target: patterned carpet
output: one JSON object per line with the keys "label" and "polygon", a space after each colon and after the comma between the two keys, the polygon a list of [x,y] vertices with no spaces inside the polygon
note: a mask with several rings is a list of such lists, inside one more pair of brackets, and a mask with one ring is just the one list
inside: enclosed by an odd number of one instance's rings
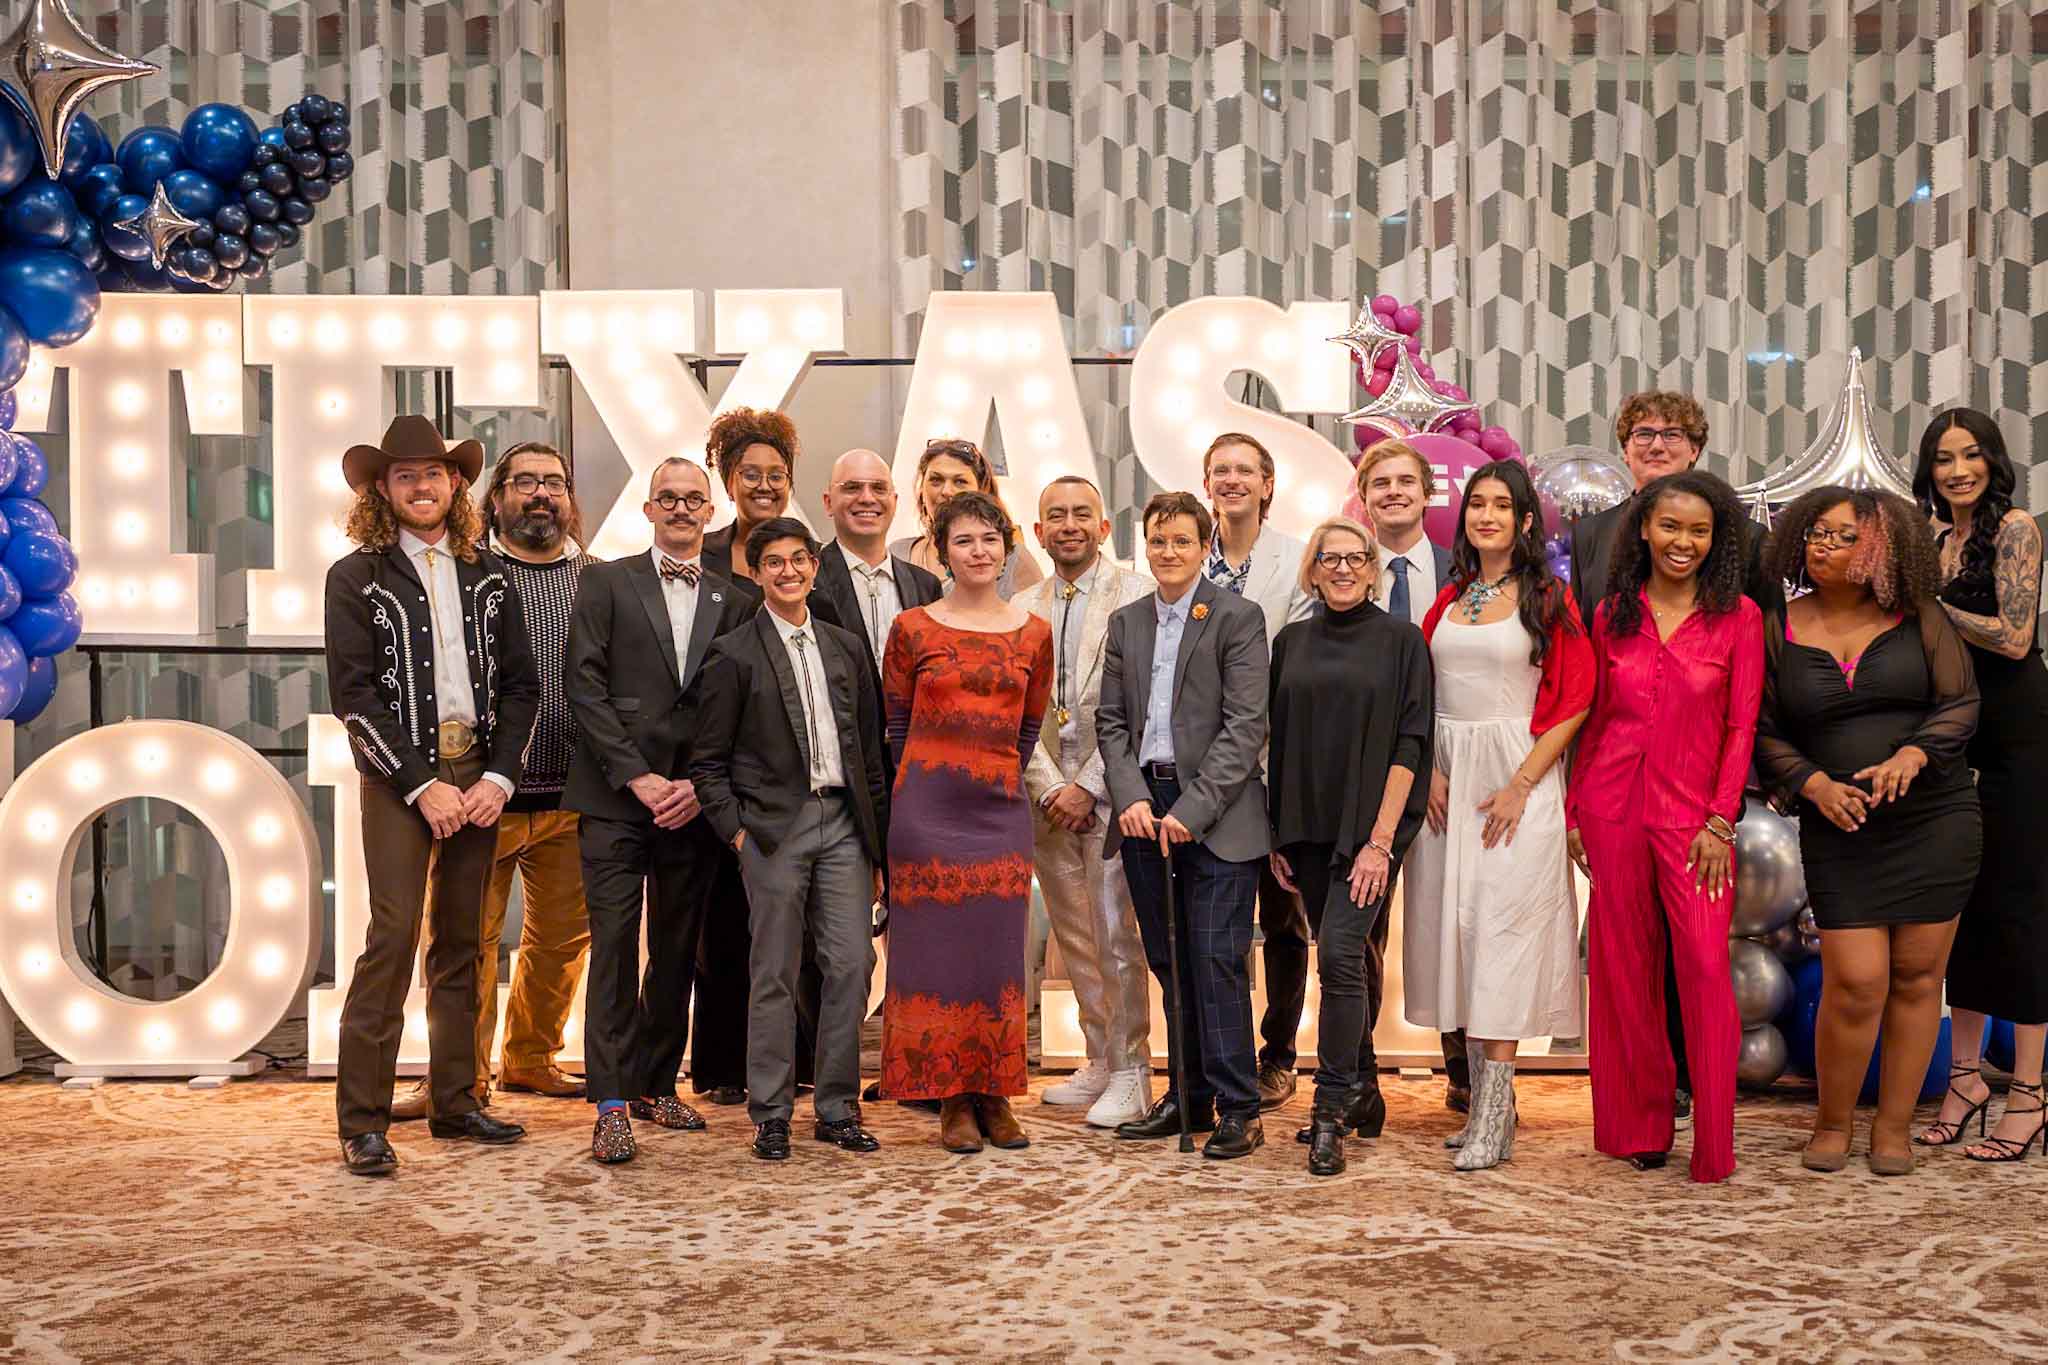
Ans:
{"label": "patterned carpet", "polygon": [[1269,1145],[1249,1161],[1216,1163],[1087,1131],[1072,1112],[1020,1103],[1033,1148],[952,1158],[933,1145],[934,1119],[892,1106],[870,1106],[885,1150],[865,1159],[813,1144],[805,1123],[786,1166],[754,1161],[742,1112],[713,1109],[707,1134],[646,1131],[638,1163],[606,1171],[587,1160],[588,1112],[578,1103],[504,1096],[496,1109],[533,1129],[524,1146],[500,1151],[431,1142],[418,1124],[394,1134],[405,1167],[389,1182],[349,1178],[336,1163],[331,1086],[282,1073],[209,1092],[143,1082],[68,1093],[40,1076],[0,1082],[0,1183],[11,1203],[0,1267],[0,1359],[99,1361],[601,1360],[949,1358],[1128,1361],[1213,1359],[1974,1361],[2048,1356],[2041,1310],[2048,1246],[2038,1227],[2048,1165],[1982,1170],[1944,1152],[1909,1179],[1803,1173],[1792,1161],[1808,1112],[1796,1096],[1746,1102],[1738,1119],[1739,1175],[1722,1188],[1691,1188],[1676,1169],[1644,1175],[1593,1155],[1584,1079],[1528,1076],[1521,1085],[1524,1124],[1513,1164],[1491,1173],[1455,1174],[1439,1141],[1455,1124],[1436,1080],[1389,1080],[1389,1135],[1351,1148],[1351,1170],[1333,1181],[1309,1178],[1293,1136],[1307,1093],[1267,1120]]}

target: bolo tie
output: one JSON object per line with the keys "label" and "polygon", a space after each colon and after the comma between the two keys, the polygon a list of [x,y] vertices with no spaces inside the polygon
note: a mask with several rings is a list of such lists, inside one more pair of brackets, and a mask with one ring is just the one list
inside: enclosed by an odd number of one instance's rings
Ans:
{"label": "bolo tie", "polygon": [[1062,728],[1070,722],[1069,689],[1065,643],[1072,602],[1079,591],[1074,583],[1062,583],[1059,592],[1064,605],[1061,617],[1056,660],[1057,696],[1056,717]]}

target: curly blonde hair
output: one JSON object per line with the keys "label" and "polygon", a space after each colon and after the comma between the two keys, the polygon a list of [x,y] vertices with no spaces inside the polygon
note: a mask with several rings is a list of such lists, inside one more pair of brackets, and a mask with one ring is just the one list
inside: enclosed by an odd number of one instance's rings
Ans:
{"label": "curly blonde hair", "polygon": [[[380,552],[397,545],[401,527],[396,512],[374,479],[359,490],[343,527],[348,538],[362,549]],[[448,551],[464,562],[475,562],[484,533],[482,518],[467,479],[451,468],[451,502],[446,522]]]}

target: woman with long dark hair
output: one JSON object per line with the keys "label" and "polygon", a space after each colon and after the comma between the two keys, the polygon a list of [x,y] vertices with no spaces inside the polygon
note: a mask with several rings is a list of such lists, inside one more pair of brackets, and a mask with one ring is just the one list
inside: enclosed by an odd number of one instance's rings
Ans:
{"label": "woman with long dark hair", "polygon": [[[2020,1161],[2043,1136],[2042,1050],[2048,1035],[2048,846],[2033,825],[2048,798],[2048,675],[2035,633],[2041,598],[2042,538],[2034,519],[2013,504],[2016,474],[1997,425],[1982,412],[1958,407],[1937,415],[1922,436],[1914,480],[1916,499],[1935,524],[1943,580],[1941,602],[1969,650],[1982,698],[1978,727],[1967,748],[1985,824],[1983,862],[1970,899],[1960,917],[1946,977],[1953,1024],[1952,1073],[1939,1119],[1917,1137],[1924,1146],[1961,1142],[1972,1117],[1982,1141],[1964,1151],[1973,1161]],[[1988,1016],[2015,1022],[2012,1090],[1996,1130],[1985,1136],[1991,1091],[1980,1073],[1981,1048]]]}
{"label": "woman with long dark hair", "polygon": [[[1004,506],[991,461],[973,441],[957,438],[939,438],[928,441],[917,466],[914,494],[918,514],[925,531],[917,536],[900,538],[888,544],[889,551],[938,576],[949,593],[954,583],[946,568],[942,549],[931,531],[938,508],[952,496],[975,491]],[[1042,581],[1045,574],[1035,559],[1020,545],[1011,546],[995,588],[1003,600]]]}
{"label": "woman with long dark hair", "polygon": [[1696,1182],[1720,1181],[1734,1170],[1733,1123],[1740,1024],[1729,973],[1728,933],[1736,872],[1735,841],[1762,687],[1762,612],[1745,594],[1744,514],[1731,487],[1712,474],[1693,470],[1653,480],[1635,497],[1616,537],[1606,597],[1598,604],[1592,629],[1597,685],[1571,777],[1567,809],[1572,853],[1593,883],[1589,917],[1590,1061],[1597,1150],[1650,1170],[1664,1166],[1672,1142],[1675,1063],[1664,1026],[1666,941],[1669,934],[1696,1108],[1690,1175]]}
{"label": "woman with long dark hair", "polygon": [[1976,879],[1982,840],[1978,798],[1963,754],[1976,725],[1979,700],[1968,651],[1935,596],[1940,587],[1937,554],[1924,515],[1898,495],[1830,485],[1807,493],[1780,515],[1765,556],[1773,575],[1810,590],[1765,624],[1766,674],[1756,747],[1758,775],[1781,798],[1799,802],[1801,856],[1822,944],[1823,986],[1816,1026],[1817,1116],[1801,1164],[1830,1172],[1847,1165],[1856,1101],[1881,1024],[1884,1041],[1877,1110],[1871,1126],[1868,1163],[1874,1174],[1902,1175],[1914,1169],[1907,1126],[1939,1032],[1942,980],[1958,916]]}
{"label": "woman with long dark hair", "polygon": [[1426,822],[1408,870],[1404,948],[1407,1019],[1439,1033],[1464,1028],[1475,1089],[1466,1130],[1450,1140],[1460,1171],[1491,1167],[1510,1157],[1515,1123],[1513,1073],[1520,1039],[1578,1033],[1581,1026],[1577,910],[1568,868],[1563,776],[1558,764],[1584,718],[1594,690],[1591,647],[1570,594],[1546,564],[1537,494],[1523,465],[1505,460],[1482,465],[1465,484],[1452,554],[1452,574],[1423,621],[1436,672],[1436,727]]}

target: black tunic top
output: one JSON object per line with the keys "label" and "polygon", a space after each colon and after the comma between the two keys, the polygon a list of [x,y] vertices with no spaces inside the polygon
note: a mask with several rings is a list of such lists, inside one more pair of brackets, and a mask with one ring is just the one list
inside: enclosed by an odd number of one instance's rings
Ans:
{"label": "black tunic top", "polygon": [[1270,672],[1269,810],[1277,847],[1300,843],[1331,844],[1347,858],[1368,842],[1380,808],[1389,768],[1400,765],[1417,774],[1393,840],[1393,862],[1398,865],[1422,821],[1427,801],[1433,729],[1433,669],[1421,630],[1367,602],[1342,613],[1318,605],[1309,618],[1285,626],[1274,639]]}

